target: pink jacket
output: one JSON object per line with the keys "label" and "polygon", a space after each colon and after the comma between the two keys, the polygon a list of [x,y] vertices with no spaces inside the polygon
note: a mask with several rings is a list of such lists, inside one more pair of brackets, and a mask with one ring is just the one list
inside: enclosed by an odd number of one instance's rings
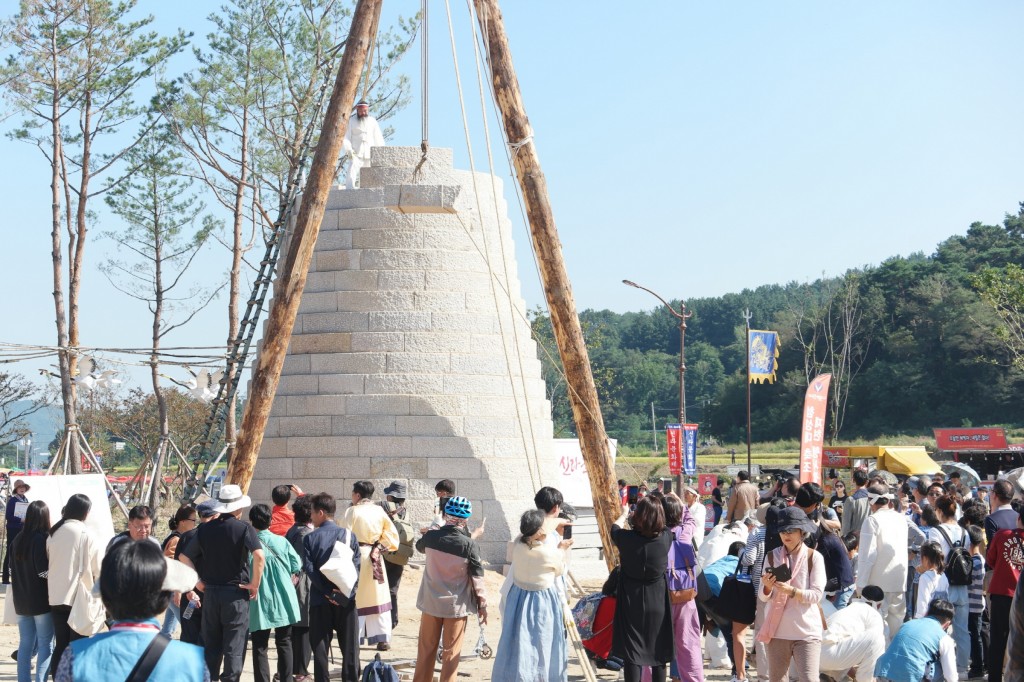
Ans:
{"label": "pink jacket", "polygon": [[816,551],[802,545],[798,554],[790,556],[785,547],[779,547],[765,558],[764,567],[789,564],[793,576],[787,583],[797,588],[792,598],[777,589],[767,596],[761,588],[757,593],[760,600],[768,602],[764,626],[758,636],[758,641],[768,641],[772,639],[799,640],[820,640],[822,636],[822,614],[819,606],[822,599],[826,582],[826,573],[823,557]]}

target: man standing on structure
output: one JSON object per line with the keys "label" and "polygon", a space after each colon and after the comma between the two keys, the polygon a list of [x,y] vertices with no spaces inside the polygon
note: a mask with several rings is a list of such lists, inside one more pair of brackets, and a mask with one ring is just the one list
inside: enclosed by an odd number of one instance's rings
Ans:
{"label": "man standing on structure", "polygon": [[355,119],[350,119],[343,144],[343,150],[350,158],[350,166],[345,185],[347,189],[359,188],[359,173],[362,167],[370,166],[371,153],[370,149],[375,146],[386,146],[381,129],[376,119],[368,113],[368,104],[364,99],[356,104],[356,115]]}

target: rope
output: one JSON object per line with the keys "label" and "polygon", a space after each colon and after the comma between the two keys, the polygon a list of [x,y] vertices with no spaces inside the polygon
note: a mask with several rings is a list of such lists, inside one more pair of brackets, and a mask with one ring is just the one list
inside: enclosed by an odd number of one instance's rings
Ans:
{"label": "rope", "polygon": [[[556,361],[550,351],[541,340],[534,335],[534,340],[552,364],[558,374],[564,381],[568,392],[576,397],[576,402],[589,416],[594,422],[598,421],[597,416],[590,410],[589,406],[576,391],[566,375],[560,359]],[[502,128],[501,133],[506,142],[506,156],[510,175],[515,176],[514,159],[515,154],[523,147],[533,141],[532,128],[530,135],[518,142],[513,143],[507,140],[506,133]],[[516,197],[521,219],[524,224],[529,225],[520,186],[517,182],[512,182],[513,188]],[[539,260],[535,244],[531,238],[529,244],[538,281],[543,282]],[[492,80],[487,80],[490,90],[492,108],[497,119],[501,121],[501,114],[497,106],[497,97]],[[486,30],[481,32],[480,40],[484,44],[485,52],[489,59],[490,49],[489,39]],[[474,39],[474,46],[479,59],[480,44]],[[484,16],[481,22],[486,26],[489,20]]]}
{"label": "rope", "polygon": [[426,155],[429,143],[429,43],[428,0],[421,0],[421,25],[422,29],[421,50],[421,89],[422,93],[421,112],[421,129],[422,133],[421,148],[423,155]]}
{"label": "rope", "polygon": [[[515,381],[512,375],[512,363],[500,311],[497,291],[493,285],[494,273],[491,264],[486,231],[483,227],[484,214],[481,205],[469,128],[461,80],[449,0],[445,0],[445,4],[459,100],[469,159],[472,182],[480,223],[484,249],[484,257],[492,284],[491,289],[495,304],[502,341],[502,347],[513,395],[517,420],[524,447],[528,454],[530,449],[526,437],[518,398],[515,392]],[[537,490],[542,479],[535,448],[532,469],[528,456],[527,463],[533,489]],[[527,401],[524,382],[523,401]],[[500,216],[498,220],[499,238],[500,242]],[[536,468],[536,477],[533,469]]]}
{"label": "rope", "polygon": [[[495,167],[491,145],[480,56],[478,46],[472,1],[467,0],[467,5],[472,33],[478,90],[480,97],[480,107],[490,176],[495,219],[498,226],[500,251],[504,281],[509,282],[508,260],[505,248],[505,240],[502,236],[502,218],[498,198],[497,179],[495,175]],[[539,477],[541,473],[537,438],[532,419],[522,357],[518,329],[515,314],[516,307],[511,295],[506,295],[511,320],[520,380],[524,403],[526,404],[530,434],[533,445],[534,458]],[[495,291],[495,306],[499,305]],[[510,380],[514,381],[510,369]]]}

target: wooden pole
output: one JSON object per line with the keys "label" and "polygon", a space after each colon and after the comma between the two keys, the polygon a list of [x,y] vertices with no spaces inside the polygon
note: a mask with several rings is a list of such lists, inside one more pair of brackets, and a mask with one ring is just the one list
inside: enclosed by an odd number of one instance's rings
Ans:
{"label": "wooden pole", "polygon": [[474,0],[474,5],[488,48],[488,58],[497,104],[501,111],[507,138],[513,149],[513,161],[522,192],[551,317],[552,326],[567,380],[568,393],[592,490],[596,516],[609,570],[618,562],[611,538],[611,525],[620,515],[621,509],[616,490],[613,465],[590,363],[566,270],[550,202],[514,68],[501,14],[496,0]]}
{"label": "wooden pole", "polygon": [[359,0],[355,8],[339,71],[325,116],[323,128],[312,162],[286,259],[278,277],[263,339],[244,412],[241,429],[227,473],[227,480],[247,491],[251,480],[288,347],[329,193],[334,182],[340,152],[372,37],[372,29],[379,17],[382,0]]}

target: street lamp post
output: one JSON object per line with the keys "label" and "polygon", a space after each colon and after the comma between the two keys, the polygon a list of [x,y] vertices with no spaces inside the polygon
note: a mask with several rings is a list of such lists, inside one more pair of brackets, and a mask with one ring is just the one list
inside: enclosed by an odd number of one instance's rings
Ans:
{"label": "street lamp post", "polygon": [[[645,291],[655,297],[669,310],[671,314],[679,320],[680,344],[679,369],[679,416],[680,424],[686,424],[685,371],[686,373],[685,356],[685,334],[687,327],[686,321],[692,316],[692,312],[688,311],[685,304],[680,300],[680,310],[674,309],[667,301],[655,292],[629,280],[622,280],[623,284]],[[683,491],[683,475],[681,467],[678,479],[679,493]]]}

